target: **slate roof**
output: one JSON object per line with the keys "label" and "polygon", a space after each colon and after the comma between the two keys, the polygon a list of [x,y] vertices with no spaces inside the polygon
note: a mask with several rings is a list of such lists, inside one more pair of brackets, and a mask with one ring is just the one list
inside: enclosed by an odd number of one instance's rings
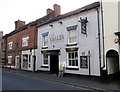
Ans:
{"label": "slate roof", "polygon": [[55,17],[51,18],[48,20],[42,23],[39,21],[42,21],[42,19],[48,16],[45,16],[41,18],[27,24],[13,31],[8,34],[7,34],[1,38],[5,38],[12,35],[25,29],[31,26],[37,25],[37,27],[39,27],[52,22],[65,18],[70,16],[75,15],[81,12],[88,11],[88,10],[96,8],[100,6],[100,2],[96,2],[94,3],[93,3],[78,9],[68,13],[61,15],[59,15]]}
{"label": "slate roof", "polygon": [[39,27],[47,24],[61,19],[74,15],[78,14],[78,13],[90,10],[96,8],[100,6],[100,2],[95,2],[93,3],[88,5],[73,11],[65,14],[54,17],[45,22],[41,24],[38,24],[37,27]]}

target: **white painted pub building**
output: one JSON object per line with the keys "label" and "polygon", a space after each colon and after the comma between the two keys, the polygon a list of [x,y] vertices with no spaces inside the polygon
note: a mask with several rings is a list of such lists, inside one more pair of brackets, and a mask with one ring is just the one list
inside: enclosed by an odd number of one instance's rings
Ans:
{"label": "white painted pub building", "polygon": [[58,74],[61,65],[62,66],[63,66],[65,70],[64,72],[67,73],[85,75],[100,76],[103,74],[111,75],[110,74],[118,73],[120,69],[120,59],[119,55],[120,51],[119,39],[120,33],[120,13],[118,12],[120,8],[120,1],[115,1],[117,2],[96,2],[68,13],[61,15],[55,17],[50,19],[46,22],[42,24],[38,25],[38,42],[37,55],[36,70],[49,71],[51,72],[49,73],[54,73]]}

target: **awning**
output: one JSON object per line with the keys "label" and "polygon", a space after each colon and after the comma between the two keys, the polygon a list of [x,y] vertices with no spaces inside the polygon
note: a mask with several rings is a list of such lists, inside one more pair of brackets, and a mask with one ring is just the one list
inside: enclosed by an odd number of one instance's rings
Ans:
{"label": "awning", "polygon": [[47,33],[43,33],[42,36],[47,36],[49,32],[45,32]]}

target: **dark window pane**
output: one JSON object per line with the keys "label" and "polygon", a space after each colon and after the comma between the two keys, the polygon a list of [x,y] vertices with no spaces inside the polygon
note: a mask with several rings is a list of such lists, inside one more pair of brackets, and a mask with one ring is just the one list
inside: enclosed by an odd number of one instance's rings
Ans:
{"label": "dark window pane", "polygon": [[78,53],[76,51],[75,53],[75,57],[78,57]]}
{"label": "dark window pane", "polygon": [[71,66],[71,60],[69,60],[69,66]]}
{"label": "dark window pane", "polygon": [[71,57],[71,53],[69,53],[69,58],[68,56],[69,60]]}
{"label": "dark window pane", "polygon": [[75,66],[75,60],[72,60],[72,66]]}
{"label": "dark window pane", "polygon": [[72,53],[72,58],[74,58],[74,53]]}
{"label": "dark window pane", "polygon": [[76,66],[78,66],[78,60],[76,60]]}

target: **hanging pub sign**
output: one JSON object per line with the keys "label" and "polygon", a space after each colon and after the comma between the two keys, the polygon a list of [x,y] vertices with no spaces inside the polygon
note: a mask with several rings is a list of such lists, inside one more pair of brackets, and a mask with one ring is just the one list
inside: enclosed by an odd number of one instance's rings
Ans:
{"label": "hanging pub sign", "polygon": [[88,23],[87,17],[85,18],[80,18],[81,26],[81,32],[82,34],[86,34],[87,36],[87,29],[86,31],[87,21]]}
{"label": "hanging pub sign", "polygon": [[80,56],[80,68],[88,68],[88,63],[87,56]]}

